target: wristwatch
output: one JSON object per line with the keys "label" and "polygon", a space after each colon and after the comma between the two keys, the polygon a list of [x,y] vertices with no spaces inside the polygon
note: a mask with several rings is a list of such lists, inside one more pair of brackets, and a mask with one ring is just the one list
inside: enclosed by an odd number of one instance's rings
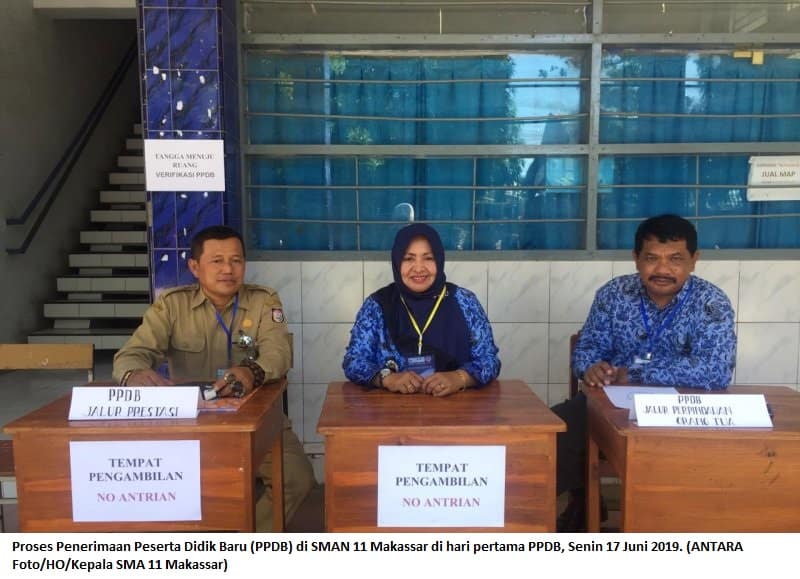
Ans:
{"label": "wristwatch", "polygon": [[379,385],[382,389],[384,386],[384,379],[392,373],[392,370],[388,368],[382,368],[378,374],[379,378]]}

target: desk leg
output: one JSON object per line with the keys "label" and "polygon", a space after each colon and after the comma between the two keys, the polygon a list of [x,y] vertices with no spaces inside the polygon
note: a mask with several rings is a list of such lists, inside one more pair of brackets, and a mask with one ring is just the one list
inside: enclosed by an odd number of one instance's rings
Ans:
{"label": "desk leg", "polygon": [[272,528],[273,532],[283,532],[285,528],[284,484],[283,445],[283,434],[281,429],[276,435],[271,448],[272,464],[271,468],[272,482],[272,511],[273,515]]}
{"label": "desk leg", "polygon": [[601,511],[600,502],[600,482],[599,459],[599,449],[591,434],[590,428],[587,444],[587,466],[586,489],[586,523],[588,532],[599,532]]}

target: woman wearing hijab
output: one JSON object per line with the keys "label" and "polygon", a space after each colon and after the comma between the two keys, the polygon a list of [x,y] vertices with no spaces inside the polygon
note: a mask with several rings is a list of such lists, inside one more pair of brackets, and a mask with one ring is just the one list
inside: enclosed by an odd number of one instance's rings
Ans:
{"label": "woman wearing hijab", "polygon": [[345,375],[351,382],[385,388],[391,391],[410,394],[422,392],[436,396],[446,396],[467,388],[484,385],[497,377],[500,367],[490,325],[483,309],[473,293],[446,281],[444,270],[444,249],[438,233],[430,226],[423,224],[412,224],[401,229],[396,236],[391,255],[394,282],[370,295],[365,301],[357,315],[343,363]]}

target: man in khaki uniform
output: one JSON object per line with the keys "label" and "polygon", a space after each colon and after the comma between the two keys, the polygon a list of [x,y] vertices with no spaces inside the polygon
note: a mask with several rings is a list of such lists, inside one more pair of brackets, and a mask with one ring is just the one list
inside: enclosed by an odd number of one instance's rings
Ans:
{"label": "man in khaki uniform", "polygon": [[[141,325],[114,357],[113,378],[123,385],[170,385],[176,382],[216,380],[213,385],[219,395],[231,395],[237,386],[246,394],[263,383],[283,378],[291,366],[291,352],[287,325],[278,293],[271,288],[244,284],[245,264],[244,244],[240,235],[229,227],[213,226],[198,233],[192,241],[189,268],[198,281],[196,285],[178,287],[165,291],[145,313]],[[284,490],[288,521],[315,484],[312,468],[300,442],[285,417],[283,436],[284,458]],[[256,506],[256,529],[262,531],[271,531],[272,510],[271,495],[271,456],[267,455],[258,472],[268,489]],[[166,359],[169,365],[171,379],[164,378],[154,370]]]}

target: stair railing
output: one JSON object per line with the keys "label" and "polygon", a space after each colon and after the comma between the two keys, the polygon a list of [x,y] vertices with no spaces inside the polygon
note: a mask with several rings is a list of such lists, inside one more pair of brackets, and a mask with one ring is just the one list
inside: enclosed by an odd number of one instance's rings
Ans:
{"label": "stair railing", "polygon": [[6,248],[7,254],[22,254],[26,252],[76,163],[93,133],[99,123],[125,77],[129,68],[136,59],[137,53],[137,42],[134,40],[116,69],[97,102],[91,110],[63,154],[28,205],[19,216],[6,219],[6,225],[24,225],[49,190],[49,195],[32,226],[21,245],[15,248]]}

